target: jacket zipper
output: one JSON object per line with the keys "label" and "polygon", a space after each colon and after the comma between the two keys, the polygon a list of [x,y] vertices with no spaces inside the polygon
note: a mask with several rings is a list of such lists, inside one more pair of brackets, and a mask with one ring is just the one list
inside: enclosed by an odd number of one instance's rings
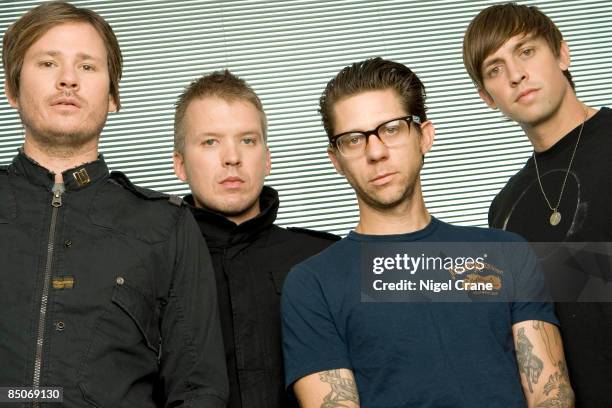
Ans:
{"label": "jacket zipper", "polygon": [[[46,264],[45,266],[43,288],[41,300],[36,347],[36,355],[34,364],[33,387],[39,387],[41,374],[42,358],[47,308],[51,277],[51,270],[53,258],[56,227],[59,210],[62,205],[62,200],[63,186],[58,189],[55,185],[53,190],[52,207],[52,212],[47,250]],[[34,402],[32,407],[38,407],[38,403]]]}

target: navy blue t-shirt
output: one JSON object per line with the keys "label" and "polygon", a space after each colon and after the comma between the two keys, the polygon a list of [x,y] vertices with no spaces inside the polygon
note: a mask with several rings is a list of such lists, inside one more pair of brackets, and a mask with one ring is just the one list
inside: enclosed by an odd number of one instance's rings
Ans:
{"label": "navy blue t-shirt", "polygon": [[[362,406],[370,408],[415,407],[457,408],[494,407],[512,408],[526,406],[518,370],[512,333],[512,324],[528,320],[538,320],[558,324],[551,304],[544,302],[404,303],[379,303],[361,302],[360,253],[363,243],[442,242],[515,242],[523,240],[516,235],[498,230],[453,226],[433,218],[428,227],[416,232],[398,235],[366,235],[353,232],[321,253],[294,267],[285,281],[282,298],[283,340],[285,360],[286,383],[289,387],[300,378],[317,372],[341,368],[351,369],[354,375]],[[536,259],[525,245],[526,250],[511,254],[511,263],[527,281],[536,274]],[[543,280],[533,279],[535,285],[541,285]]]}

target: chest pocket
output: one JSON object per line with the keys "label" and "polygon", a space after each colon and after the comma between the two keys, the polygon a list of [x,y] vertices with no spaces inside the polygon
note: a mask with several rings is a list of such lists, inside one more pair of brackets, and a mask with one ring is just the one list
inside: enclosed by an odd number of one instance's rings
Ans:
{"label": "chest pocket", "polygon": [[131,318],[143,337],[147,347],[156,353],[159,353],[159,344],[160,336],[158,323],[159,315],[155,302],[130,286],[124,284],[117,286],[113,294],[112,302],[121,309]]}
{"label": "chest pocket", "polygon": [[[149,400],[153,393],[152,386],[145,386],[133,390],[131,386],[132,382],[152,376],[158,371],[158,359],[160,339],[159,323],[160,307],[153,298],[146,295],[136,288],[131,286],[121,278],[117,278],[117,284],[114,289],[110,303],[95,325],[93,337],[84,357],[80,370],[79,383],[84,399],[96,407],[143,406],[149,405],[143,401]],[[130,372],[124,372],[127,367]]]}

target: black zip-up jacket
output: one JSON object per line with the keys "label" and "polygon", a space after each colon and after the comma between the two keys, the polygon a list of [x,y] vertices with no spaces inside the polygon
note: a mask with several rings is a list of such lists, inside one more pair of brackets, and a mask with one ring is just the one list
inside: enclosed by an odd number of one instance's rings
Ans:
{"label": "black zip-up jacket", "polygon": [[296,401],[285,394],[280,319],[280,295],[283,282],[291,267],[324,249],[340,238],[331,234],[293,228],[285,229],[274,225],[279,204],[278,193],[273,189],[264,185],[260,198],[261,214],[239,225],[212,211],[193,207],[193,196],[186,196],[185,201],[189,203],[210,249],[214,266],[230,388],[229,408],[281,408],[297,406]]}
{"label": "black zip-up jacket", "polygon": [[[123,174],[114,172],[110,176],[103,158],[63,172],[65,191],[52,193],[55,176],[20,152],[9,166],[0,169],[0,387],[31,386],[63,387],[63,407],[146,408],[159,406],[186,407],[224,407],[228,392],[213,273],[207,248],[191,215],[179,198],[171,199],[161,194],[132,185]],[[48,406],[42,403],[24,406]]]}

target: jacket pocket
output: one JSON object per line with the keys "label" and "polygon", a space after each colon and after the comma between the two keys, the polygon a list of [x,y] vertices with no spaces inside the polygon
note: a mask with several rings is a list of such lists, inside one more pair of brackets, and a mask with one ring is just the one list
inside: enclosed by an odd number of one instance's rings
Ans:
{"label": "jacket pocket", "polygon": [[160,338],[159,325],[159,307],[153,299],[122,280],[114,288],[110,304],[96,322],[93,331],[93,336],[83,358],[79,372],[79,386],[85,400],[96,407],[153,407],[153,379],[157,376]]}

